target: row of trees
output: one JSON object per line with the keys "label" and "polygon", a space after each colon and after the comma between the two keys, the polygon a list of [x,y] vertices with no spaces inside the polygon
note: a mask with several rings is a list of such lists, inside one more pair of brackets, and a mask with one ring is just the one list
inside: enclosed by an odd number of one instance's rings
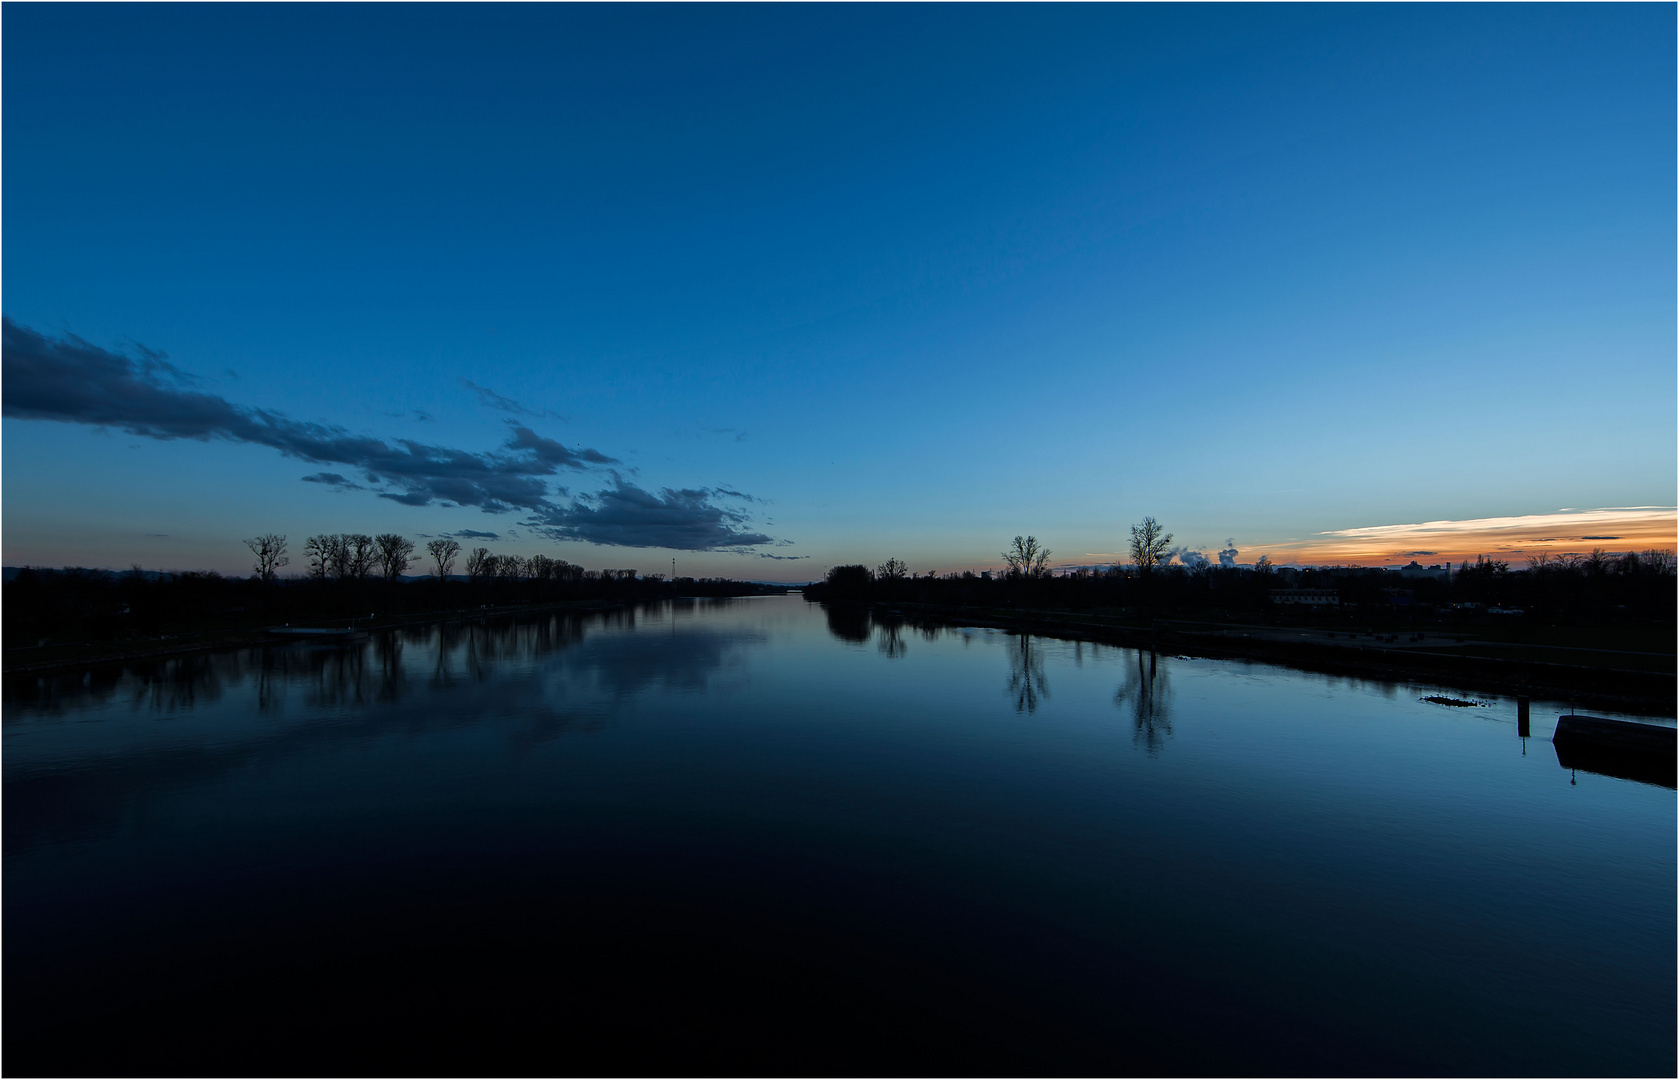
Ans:
{"label": "row of trees", "polygon": [[[1131,526],[1129,548],[1132,562],[1138,573],[1146,575],[1167,564],[1171,558],[1170,545],[1174,536],[1166,532],[1153,517],[1145,517],[1142,522]],[[1001,555],[1007,567],[1005,576],[1012,579],[1042,579],[1052,575],[1047,561],[1052,553],[1033,536],[1017,535]],[[894,559],[887,564],[899,567],[898,577],[904,576],[902,564]],[[1265,566],[1269,566],[1269,559],[1264,559]]]}
{"label": "row of trees", "polygon": [[[370,534],[317,534],[306,539],[304,551],[311,580],[364,581],[374,577],[393,584],[421,557],[415,554],[415,542],[395,533]],[[606,570],[591,574],[578,564],[540,554],[527,557],[495,554],[479,546],[468,553],[462,570],[471,582],[479,583],[493,581],[580,582],[588,578],[611,581],[635,580],[635,570]],[[244,541],[255,557],[253,572],[263,583],[275,581],[279,570],[289,564],[287,537],[283,534],[266,534]],[[428,541],[429,574],[439,580],[448,580],[463,548],[455,539],[439,538]]]}
{"label": "row of trees", "polygon": [[[1130,528],[1130,564],[1103,571],[1080,569],[1056,575],[1049,568],[1050,551],[1032,535],[1017,535],[1001,555],[1008,569],[994,580],[990,574],[913,575],[901,559],[891,559],[872,570],[860,563],[832,568],[825,580],[806,589],[806,598],[843,603],[908,602],[955,606],[1047,608],[1168,613],[1268,612],[1286,618],[1369,618],[1456,622],[1486,617],[1476,613],[1492,608],[1526,613],[1524,621],[1563,625],[1671,625],[1675,615],[1675,553],[1668,548],[1616,555],[1599,550],[1586,555],[1536,555],[1525,571],[1512,570],[1506,561],[1482,558],[1447,577],[1414,578],[1381,568],[1349,567],[1308,568],[1276,567],[1263,555],[1251,568],[1206,562],[1172,565],[1172,535],[1151,517]],[[1296,607],[1277,607],[1274,592],[1279,589],[1329,590],[1337,594],[1339,605],[1315,614]]]}
{"label": "row of trees", "polygon": [[[212,571],[154,572],[136,566],[127,572],[68,567],[60,569],[25,567],[4,588],[4,637],[7,648],[143,638],[153,639],[281,625],[331,625],[341,621],[431,615],[443,612],[575,601],[616,603],[684,597],[730,597],[782,592],[783,588],[719,579],[640,577],[635,570],[591,570],[547,555],[495,555],[482,546],[464,554],[457,540],[439,538],[426,545],[430,574],[422,581],[403,581],[402,575],[416,560],[415,543],[398,535],[322,534],[309,537],[302,546],[309,573],[281,579],[280,571],[291,563],[287,537],[275,532],[244,541],[254,557],[253,574],[227,577]],[[454,574],[458,562],[465,575]]]}

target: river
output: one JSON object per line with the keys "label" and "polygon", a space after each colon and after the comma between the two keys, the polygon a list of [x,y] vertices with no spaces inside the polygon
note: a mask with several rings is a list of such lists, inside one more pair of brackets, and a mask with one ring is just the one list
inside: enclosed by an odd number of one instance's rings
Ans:
{"label": "river", "polygon": [[973,628],[890,625],[788,597],[667,602],[600,614],[497,618],[381,634],[351,645],[286,645],[6,681],[4,704],[5,1068],[22,1073],[539,1073],[1674,1074],[1676,794],[1668,788],[1561,768],[1548,738],[1566,702],[1535,701],[1526,739],[1512,698],[1442,706],[1440,686],[1350,680],[1239,661],[1192,659]]}

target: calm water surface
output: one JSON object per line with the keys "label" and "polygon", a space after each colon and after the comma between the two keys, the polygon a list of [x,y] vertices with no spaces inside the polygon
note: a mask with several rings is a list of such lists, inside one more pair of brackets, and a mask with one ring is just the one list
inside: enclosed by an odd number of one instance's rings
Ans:
{"label": "calm water surface", "polygon": [[345,647],[279,647],[6,684],[4,718],[5,1067],[22,1072],[911,1072],[1673,1074],[1675,1070],[1675,792],[1560,767],[1548,739],[1564,703],[1534,701],[1531,738],[1521,739],[1513,700],[1452,709],[1418,700],[1439,687],[1349,681],[1249,663],[1186,659],[974,629],[920,630],[826,612],[795,597],[657,604],[619,613],[420,628]]}

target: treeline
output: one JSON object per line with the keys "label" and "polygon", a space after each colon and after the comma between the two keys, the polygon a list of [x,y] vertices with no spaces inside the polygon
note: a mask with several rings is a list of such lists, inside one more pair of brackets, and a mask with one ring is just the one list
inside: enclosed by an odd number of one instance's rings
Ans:
{"label": "treeline", "polygon": [[545,556],[496,555],[481,547],[467,553],[460,575],[453,573],[461,548],[453,539],[428,544],[432,574],[418,579],[403,576],[413,561],[413,543],[394,535],[347,534],[315,535],[305,543],[306,576],[282,578],[279,571],[289,564],[286,537],[274,533],[246,541],[256,558],[251,577],[224,576],[213,571],[166,572],[24,567],[4,587],[4,639],[6,649],[72,642],[102,642],[243,630],[275,625],[344,625],[348,622],[475,609],[576,601],[622,602],[673,598],[759,595],[785,591],[779,587],[721,579],[644,577],[632,569],[587,570],[564,560]]}
{"label": "treeline", "polygon": [[[805,588],[806,598],[845,606],[880,602],[994,609],[1024,608],[1165,617],[1274,616],[1300,620],[1377,619],[1382,621],[1452,623],[1510,620],[1559,626],[1675,623],[1675,556],[1669,549],[1614,555],[1599,551],[1586,556],[1538,557],[1524,569],[1512,569],[1506,561],[1481,559],[1444,576],[1406,576],[1395,570],[1353,567],[1306,568],[1276,567],[1263,560],[1256,566],[1135,564],[1108,569],[1053,573],[1033,538],[1020,538],[1005,556],[1010,568],[997,574],[915,575],[896,558],[873,569],[861,564],[833,567],[824,581]],[[1289,594],[1304,590],[1332,593],[1337,603],[1318,607],[1290,603]]]}

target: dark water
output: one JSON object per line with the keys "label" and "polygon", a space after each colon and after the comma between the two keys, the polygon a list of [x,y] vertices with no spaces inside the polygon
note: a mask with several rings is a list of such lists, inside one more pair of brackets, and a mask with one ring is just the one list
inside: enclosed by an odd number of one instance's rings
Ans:
{"label": "dark water", "polygon": [[1418,700],[1440,688],[1355,682],[1238,662],[1193,660],[975,630],[922,631],[827,614],[797,597],[656,605],[627,613],[423,629],[344,648],[276,647],[6,686],[4,714],[5,1069],[9,1073],[722,1072],[1674,1074],[1675,1068],[1675,793],[1669,789],[1560,768],[1548,738],[1564,703],[1534,702],[1531,738],[1520,739],[1513,700],[1455,709]]}

